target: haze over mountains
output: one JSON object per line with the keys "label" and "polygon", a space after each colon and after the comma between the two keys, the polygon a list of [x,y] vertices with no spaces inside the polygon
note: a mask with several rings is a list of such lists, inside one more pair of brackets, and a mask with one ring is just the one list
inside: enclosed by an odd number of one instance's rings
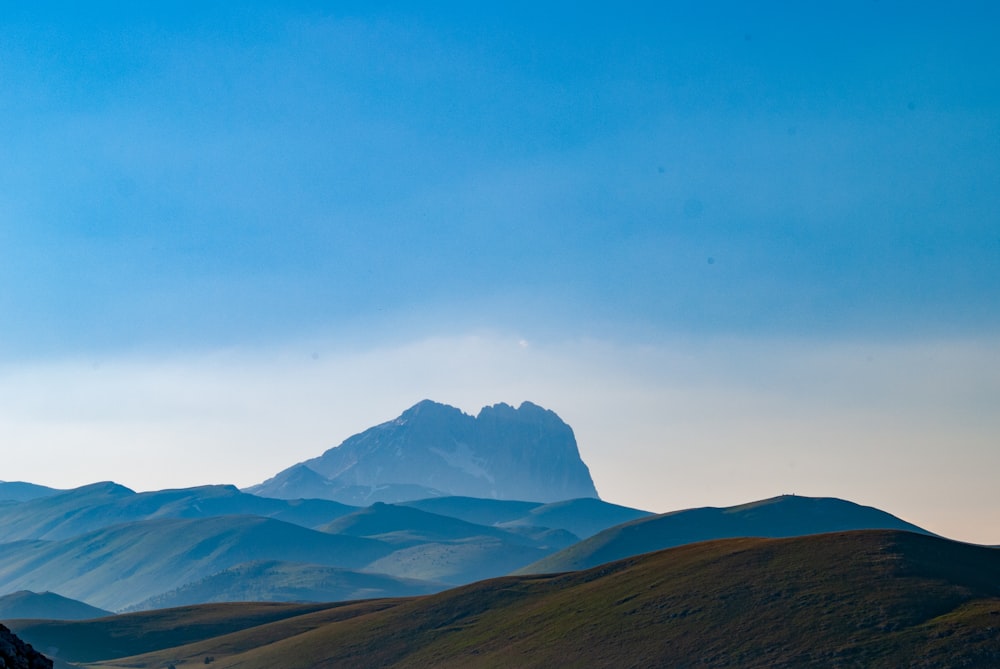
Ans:
{"label": "haze over mountains", "polygon": [[257,495],[288,499],[312,497],[364,505],[378,501],[393,502],[439,496],[456,496],[549,502],[584,497],[599,497],[587,467],[582,461],[572,429],[553,412],[526,401],[516,408],[503,403],[483,408],[475,418],[447,405],[425,400],[404,411],[401,416],[353,436],[318,457],[290,467],[268,480],[246,490]]}
{"label": "haze over mountains", "polygon": [[[475,418],[449,406],[423,401],[394,419],[354,436],[319,457],[291,467],[249,493],[227,484],[138,493],[111,481],[63,491],[22,483],[0,485],[0,574],[0,619],[35,617],[67,620],[116,613],[227,602],[315,602],[377,600],[353,606],[288,609],[288,616],[306,616],[287,628],[258,604],[248,606],[276,626],[263,636],[283,644],[289,635],[341,635],[327,624],[397,607],[396,597],[423,596],[509,574],[535,574],[581,570],[671,547],[736,537],[790,537],[850,530],[889,530],[928,535],[926,531],[880,510],[837,499],[783,496],[728,508],[700,508],[657,515],[599,500],[570,428],[552,412],[527,402],[516,409],[504,403],[485,408]],[[224,628],[240,634],[240,624],[208,626],[204,635],[178,636],[165,627],[153,646],[138,638],[124,639],[117,656],[92,644],[83,655],[72,655],[73,635],[86,628],[68,623],[46,627],[14,621],[41,642],[63,649],[59,660],[105,659],[193,643],[196,650],[177,651],[244,658],[253,666],[292,666],[259,649],[260,630],[238,642],[212,640]],[[444,592],[440,601],[476,611],[507,610],[499,594],[510,589],[561,599],[543,583],[575,583],[574,577],[531,578]],[[364,644],[383,644],[377,632],[361,631]],[[191,616],[222,615],[215,609],[188,609]],[[396,498],[351,506],[343,499]],[[450,653],[429,642],[435,662]],[[327,499],[293,497],[308,494],[317,485]],[[140,631],[150,618],[136,618],[126,617]],[[337,660],[360,666],[358,656],[347,654]],[[744,544],[726,544],[722,552],[742,551]],[[304,654],[324,662],[323,649]],[[411,630],[415,644],[423,644],[420,630]],[[403,667],[412,662],[406,652],[398,658]],[[95,621],[100,630],[116,623]],[[583,492],[572,498],[542,499]],[[239,619],[241,609],[226,609]],[[506,499],[522,493],[530,499]]]}

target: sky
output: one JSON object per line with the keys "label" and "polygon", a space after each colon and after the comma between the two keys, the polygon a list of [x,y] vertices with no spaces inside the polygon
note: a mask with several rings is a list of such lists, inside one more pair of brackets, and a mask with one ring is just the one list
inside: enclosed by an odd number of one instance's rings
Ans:
{"label": "sky", "polygon": [[109,478],[139,490],[217,483],[252,485],[430,397],[474,414],[483,405],[533,400],[569,421],[603,499],[659,512],[704,505],[730,505],[784,493],[835,496],[873,505],[946,536],[986,544],[1000,539],[1000,297],[1000,45],[994,34],[1000,11],[992,2],[908,3],[881,0],[802,8],[767,2],[583,3],[169,3],[39,3],[0,13],[0,478],[67,488]]}

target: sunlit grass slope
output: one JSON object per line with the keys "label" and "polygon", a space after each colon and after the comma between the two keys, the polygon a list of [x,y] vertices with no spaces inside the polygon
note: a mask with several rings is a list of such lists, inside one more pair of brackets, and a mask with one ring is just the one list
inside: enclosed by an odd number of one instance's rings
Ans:
{"label": "sunlit grass slope", "polygon": [[504,577],[397,603],[383,609],[310,628],[293,618],[267,626],[256,647],[247,647],[256,632],[252,628],[240,633],[241,645],[226,636],[139,657],[101,663],[100,667],[162,667],[169,663],[197,663],[213,656],[213,666],[245,669],[343,667],[569,667],[690,666],[791,667],[810,666],[1000,666],[1000,551],[901,531],[863,531],[784,539],[733,539],[694,544],[615,562],[585,571],[544,576]]}

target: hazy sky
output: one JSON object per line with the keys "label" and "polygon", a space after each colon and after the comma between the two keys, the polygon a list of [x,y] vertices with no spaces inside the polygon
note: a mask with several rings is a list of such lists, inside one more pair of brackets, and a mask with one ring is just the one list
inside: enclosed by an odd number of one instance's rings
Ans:
{"label": "hazy sky", "polygon": [[486,403],[536,401],[570,421],[603,498],[656,511],[735,503],[786,492],[846,497],[957,538],[1000,544],[1000,236],[1000,10],[991,2],[943,4],[882,1],[803,8],[781,3],[462,3],[330,3],[242,3],[219,10],[188,2],[154,10],[131,3],[46,3],[0,13],[0,479],[68,487],[108,478],[141,490],[219,482],[255,483],[429,397],[473,413]]}

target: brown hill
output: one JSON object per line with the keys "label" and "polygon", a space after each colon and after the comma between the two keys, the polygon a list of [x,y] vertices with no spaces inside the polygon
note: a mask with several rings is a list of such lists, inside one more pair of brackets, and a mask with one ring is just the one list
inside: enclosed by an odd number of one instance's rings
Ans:
{"label": "brown hill", "polygon": [[621,667],[626,666],[733,667],[867,666],[1000,667],[1000,551],[907,532],[878,530],[784,539],[731,539],[695,544],[630,558],[580,572],[495,579],[420,598],[384,602],[380,611],[371,603],[355,605],[333,619],[327,610],[132,658],[108,658],[94,667],[160,667],[213,659],[213,667],[261,668],[372,667]]}

